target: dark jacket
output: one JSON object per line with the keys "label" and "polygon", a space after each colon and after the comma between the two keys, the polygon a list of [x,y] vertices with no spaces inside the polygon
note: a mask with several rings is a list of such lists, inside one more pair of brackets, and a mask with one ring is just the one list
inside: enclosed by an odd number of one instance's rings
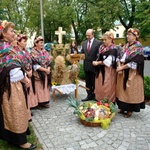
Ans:
{"label": "dark jacket", "polygon": [[92,63],[92,62],[96,60],[100,45],[102,44],[101,42],[94,38],[92,45],[91,46],[90,51],[88,54],[87,48],[88,40],[84,41],[82,45],[81,53],[84,53],[85,54],[84,67],[84,71],[88,71],[95,72],[95,68]]}

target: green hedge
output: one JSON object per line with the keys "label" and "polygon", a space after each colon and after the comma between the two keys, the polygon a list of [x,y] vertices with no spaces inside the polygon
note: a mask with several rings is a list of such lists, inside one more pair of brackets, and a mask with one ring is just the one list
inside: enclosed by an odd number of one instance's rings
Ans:
{"label": "green hedge", "polygon": [[145,100],[150,100],[150,76],[144,76],[144,90]]}
{"label": "green hedge", "polygon": [[85,80],[85,75],[83,67],[83,64],[79,64],[80,66],[80,68],[78,76],[80,79]]}

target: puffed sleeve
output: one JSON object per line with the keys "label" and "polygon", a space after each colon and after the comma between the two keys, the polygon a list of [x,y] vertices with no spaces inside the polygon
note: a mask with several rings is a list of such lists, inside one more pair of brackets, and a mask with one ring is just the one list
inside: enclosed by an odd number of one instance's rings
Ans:
{"label": "puffed sleeve", "polygon": [[22,68],[13,68],[15,69],[11,69],[9,73],[10,77],[10,81],[12,82],[16,82],[22,80],[24,77],[24,75],[21,69]]}
{"label": "puffed sleeve", "polygon": [[112,61],[115,57],[111,55],[107,57],[103,62],[107,67],[110,67],[112,65]]}
{"label": "puffed sleeve", "polygon": [[132,69],[137,69],[137,63],[133,62],[129,62],[131,63],[127,63],[127,66]]}
{"label": "puffed sleeve", "polygon": [[41,67],[39,64],[37,64],[33,65],[34,72],[35,71]]}

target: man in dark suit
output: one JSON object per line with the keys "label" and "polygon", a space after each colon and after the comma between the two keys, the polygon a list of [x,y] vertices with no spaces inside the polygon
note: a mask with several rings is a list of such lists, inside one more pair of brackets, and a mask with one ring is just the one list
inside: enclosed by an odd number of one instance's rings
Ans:
{"label": "man in dark suit", "polygon": [[94,33],[93,29],[88,29],[86,32],[86,36],[87,40],[83,41],[81,52],[85,54],[84,67],[85,77],[86,87],[90,90],[87,90],[87,97],[81,101],[83,101],[91,100],[95,99],[94,88],[95,90],[95,69],[92,63],[95,59],[96,61],[98,51],[101,44],[101,42],[94,38]]}

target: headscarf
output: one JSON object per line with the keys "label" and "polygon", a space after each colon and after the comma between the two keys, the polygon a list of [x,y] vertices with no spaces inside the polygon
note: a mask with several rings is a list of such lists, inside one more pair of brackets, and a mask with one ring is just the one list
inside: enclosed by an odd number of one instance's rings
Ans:
{"label": "headscarf", "polygon": [[40,41],[44,41],[43,37],[39,36],[35,38],[34,41],[34,47],[36,42],[37,43]]}
{"label": "headscarf", "polygon": [[112,39],[112,43],[114,43],[114,34],[112,32],[108,31],[106,31],[103,35],[103,37],[107,36],[108,38]]}
{"label": "headscarf", "polygon": [[109,37],[107,38],[112,38],[110,39],[114,40],[114,34],[112,33],[113,32],[107,31],[103,34]]}
{"label": "headscarf", "polygon": [[6,27],[9,23],[7,20],[3,20],[1,23],[0,28],[0,36],[1,34]]}
{"label": "headscarf", "polygon": [[137,38],[139,37],[139,30],[136,28],[129,28],[127,32],[128,34],[128,32],[131,33]]}
{"label": "headscarf", "polygon": [[[39,50],[35,47],[34,47],[31,52],[31,56],[34,64],[38,64],[45,68],[49,66],[51,62],[49,55],[49,53],[44,49]],[[38,37],[34,40],[34,44],[40,42],[38,41],[43,41],[43,38],[40,36]]]}
{"label": "headscarf", "polygon": [[18,34],[17,37],[17,41],[21,41],[21,39],[26,39],[27,40],[28,39],[26,35],[20,34]]}
{"label": "headscarf", "polygon": [[[32,68],[32,62],[29,52],[24,48],[20,50],[18,46],[14,46],[14,48],[18,55],[21,61],[22,67],[24,69],[27,71],[31,70]],[[20,42],[22,39],[26,39],[27,41],[27,36],[23,35],[24,34],[19,34],[17,36],[17,40]]]}

